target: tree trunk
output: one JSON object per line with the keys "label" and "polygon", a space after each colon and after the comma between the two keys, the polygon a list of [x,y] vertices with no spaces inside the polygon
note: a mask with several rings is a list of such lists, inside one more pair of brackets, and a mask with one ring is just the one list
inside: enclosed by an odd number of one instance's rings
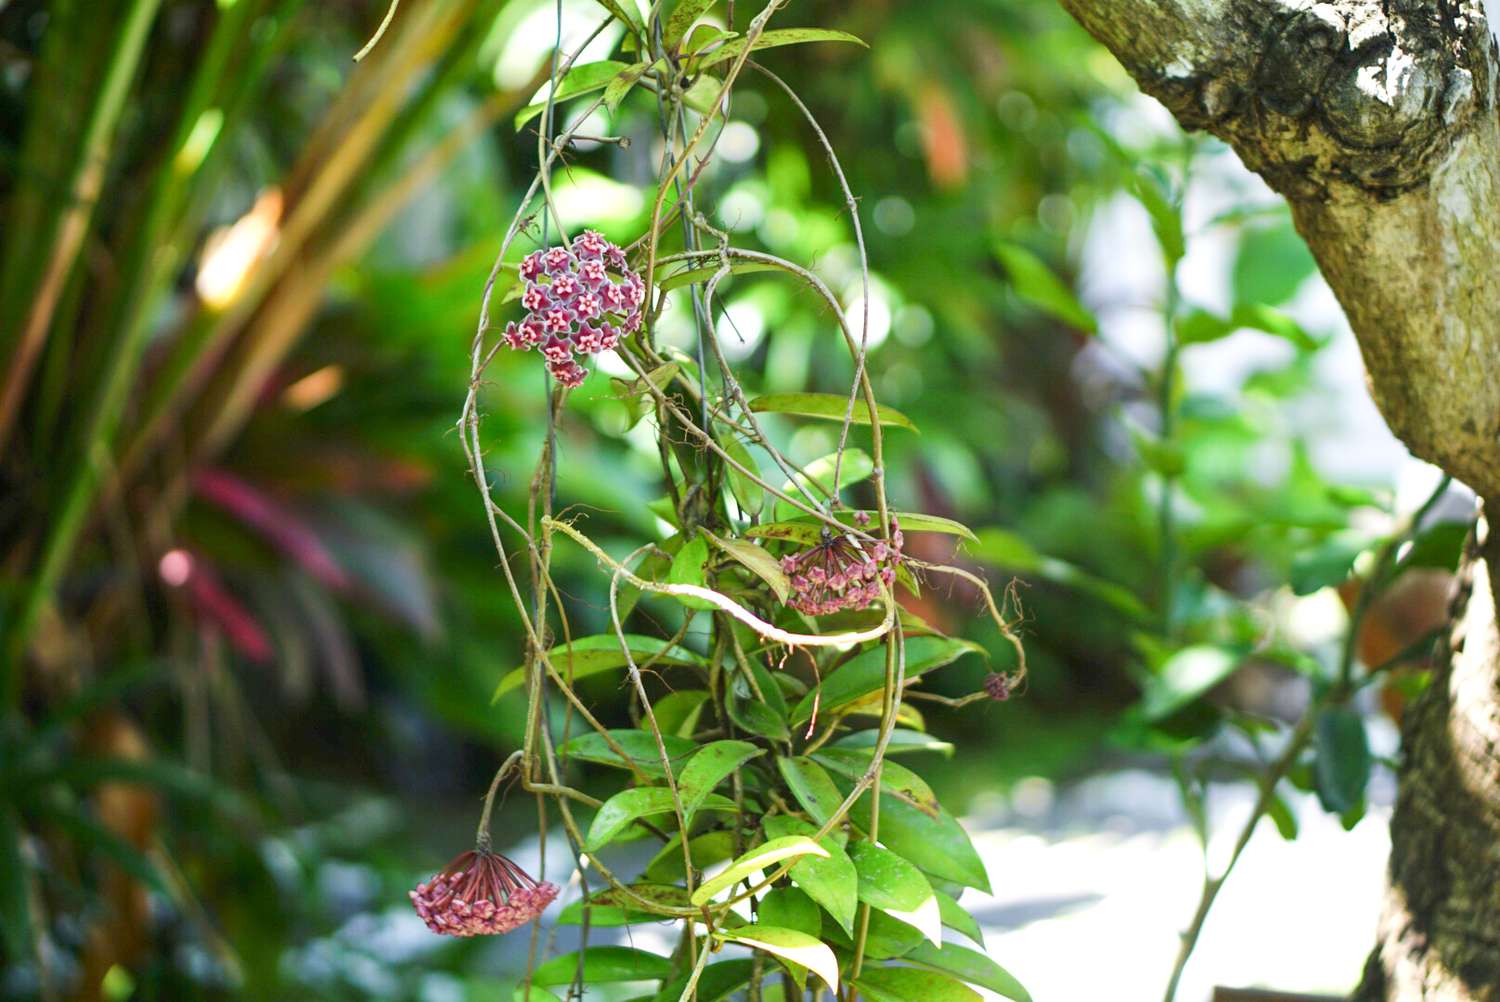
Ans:
{"label": "tree trunk", "polygon": [[[1225,140],[1282,195],[1358,337],[1374,398],[1388,423],[1414,454],[1436,464],[1500,507],[1500,130],[1496,94],[1499,59],[1480,0],[1060,0],[1087,30],[1112,50],[1145,91],[1162,101],[1186,129],[1205,129]],[[1480,522],[1456,610],[1453,653],[1405,718],[1405,753],[1392,829],[1390,884],[1378,941],[1356,997],[1362,1002],[1500,1002],[1500,638],[1496,624],[1500,543]]]}

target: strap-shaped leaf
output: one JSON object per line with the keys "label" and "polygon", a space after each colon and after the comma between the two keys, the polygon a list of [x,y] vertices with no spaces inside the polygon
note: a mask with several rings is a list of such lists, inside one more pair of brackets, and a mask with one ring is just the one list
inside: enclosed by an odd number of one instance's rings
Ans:
{"label": "strap-shaped leaf", "polygon": [[[676,812],[671,791],[664,787],[643,787],[623,791],[616,794],[604,803],[593,819],[584,847],[585,851],[594,852],[618,837],[629,825],[640,819]],[[734,802],[722,796],[709,795],[700,806],[705,809],[736,810]]]}
{"label": "strap-shaped leaf", "polygon": [[850,846],[850,855],[858,875],[858,895],[860,899],[919,930],[932,944],[941,945],[941,918],[938,904],[930,883],[916,866],[892,852],[871,842],[861,841]]}
{"label": "strap-shaped leaf", "polygon": [[824,769],[807,757],[782,757],[777,760],[778,768],[798,802],[814,821],[821,826],[835,815],[844,798]]}
{"label": "strap-shaped leaf", "polygon": [[748,742],[736,740],[723,740],[710,743],[696,753],[678,776],[678,790],[683,802],[685,819],[690,822],[695,812],[716,786],[748,760],[764,753],[764,750]]}
{"label": "strap-shaped leaf", "polygon": [[[554,107],[560,102],[605,88],[615,77],[632,69],[627,64],[610,59],[573,66],[559,83],[552,100]],[[514,124],[518,130],[543,113],[548,105],[544,98],[529,105],[516,114]]]}
{"label": "strap-shaped leaf", "polygon": [[837,959],[830,948],[818,939],[804,932],[792,929],[757,924],[732,931],[716,931],[714,936],[722,941],[737,942],[771,954],[798,967],[810,970],[826,983],[830,991],[837,993],[839,977]]}
{"label": "strap-shaped leaf", "polygon": [[[807,392],[768,394],[749,401],[751,411],[781,413],[799,416],[843,421],[848,408],[848,396],[838,394]],[[881,425],[917,431],[916,425],[905,415],[893,408],[877,405],[877,412]],[[869,425],[870,417],[868,408],[862,399],[856,401],[850,418],[854,424]]]}
{"label": "strap-shaped leaf", "polygon": [[[881,783],[882,795],[897,795],[924,812],[935,816],[940,808],[935,794],[925,780],[909,769],[893,761],[885,761],[882,766]],[[837,775],[856,781],[869,771],[873,758],[873,749],[864,750],[829,747],[812,756],[815,760]]]}
{"label": "strap-shaped leaf", "polygon": [[828,852],[806,836],[790,836],[771,840],[741,855],[722,872],[704,883],[693,893],[691,900],[694,905],[704,905],[716,895],[753,874],[786,860],[808,855],[826,857]]}
{"label": "strap-shaped leaf", "polygon": [[[797,861],[788,873],[793,882],[828,913],[848,935],[852,936],[857,906],[857,871],[835,835],[831,834],[818,841],[827,853],[827,858],[808,856]],[[773,839],[793,835],[814,836],[816,827],[800,819],[784,816],[765,819],[764,827],[767,835]]]}
{"label": "strap-shaped leaf", "polygon": [[[653,921],[664,921],[663,917],[643,909],[636,901],[614,888],[609,887],[592,895],[586,903],[580,899],[567,905],[557,917],[556,925],[580,924],[587,905],[590,924],[597,927],[613,927]],[[665,907],[686,908],[689,903],[686,889],[675,885],[646,882],[631,885],[630,890],[636,895]]]}
{"label": "strap-shaped leaf", "polygon": [[981,928],[971,914],[960,904],[956,898],[938,889],[933,890],[938,901],[940,916],[944,926],[959,932],[982,947],[985,945]]}
{"label": "strap-shaped leaf", "polygon": [[[838,491],[870,477],[874,468],[873,460],[863,449],[847,448],[844,452],[842,463],[838,464],[836,454],[828,454],[807,464],[797,476],[797,483],[785,482],[782,486],[782,492],[793,498],[814,504],[820,503],[824,496],[824,489],[834,489],[833,476],[836,465],[839,473]],[[789,503],[781,502],[776,506],[777,519],[791,518],[797,511]],[[809,480],[818,485],[814,487]]]}
{"label": "strap-shaped leaf", "polygon": [[982,1002],[982,997],[977,991],[949,977],[935,972],[906,967],[872,967],[864,970],[859,978],[853,981],[862,996],[871,1002]]}
{"label": "strap-shaped leaf", "polygon": [[[874,646],[860,653],[823,680],[821,687],[820,713],[831,713],[883,688],[886,677],[886,652],[884,646]],[[906,642],[906,679],[910,681],[929,671],[947,665],[966,653],[985,654],[984,647],[966,640],[940,637],[914,637]],[[791,721],[793,725],[803,724],[812,717],[815,694],[809,692],[792,711]]]}
{"label": "strap-shaped leaf", "polygon": [[1032,1002],[1029,994],[1016,978],[984,954],[955,944],[943,944],[939,946],[923,943],[902,957],[903,962],[954,976],[964,981],[987,989],[1015,1002]]}
{"label": "strap-shaped leaf", "polygon": [[663,33],[663,43],[669,49],[675,49],[678,43],[685,37],[695,21],[711,8],[716,0],[680,0],[667,21]]}
{"label": "strap-shaped leaf", "polygon": [[[628,663],[618,637],[611,633],[574,639],[571,645],[559,645],[548,651],[548,658],[563,676],[576,679],[623,667]],[[690,651],[654,637],[626,634],[625,643],[638,664],[649,661],[654,663],[679,666],[701,664],[703,659]],[[526,684],[526,667],[520,666],[507,673],[501,680],[492,697],[493,702]]]}
{"label": "strap-shaped leaf", "polygon": [[745,540],[713,536],[702,530],[714,543],[767,584],[780,602],[785,603],[790,593],[790,584],[778,560],[762,547]]}
{"label": "strap-shaped leaf", "polygon": [[[868,47],[863,40],[849,33],[830,29],[806,28],[765,30],[751,47],[751,51],[802,43],[825,41],[849,42]],[[744,49],[747,40],[742,38],[733,40],[711,54],[698,63],[698,68],[702,69],[737,57]]]}
{"label": "strap-shaped leaf", "polygon": [[1097,332],[1097,322],[1091,312],[1080,303],[1071,291],[1042,260],[1025,247],[1012,243],[996,244],[995,252],[1009,273],[1014,291],[1020,299],[1077,329],[1089,333]]}
{"label": "strap-shaped leaf", "polygon": [[[586,983],[658,980],[670,976],[673,968],[669,959],[634,948],[592,945],[588,948],[583,958],[583,976]],[[532,974],[532,984],[545,987],[572,983],[579,970],[579,956],[576,951],[557,956],[539,965]]]}
{"label": "strap-shaped leaf", "polygon": [[[653,735],[637,729],[612,729],[607,732],[610,737],[636,767],[647,774],[659,776],[663,773],[659,750]],[[559,756],[627,769],[628,764],[614,751],[599,733],[591,731],[572,738],[558,749]],[[663,734],[663,741],[674,770],[687,762],[698,746],[691,740],[671,734]]]}

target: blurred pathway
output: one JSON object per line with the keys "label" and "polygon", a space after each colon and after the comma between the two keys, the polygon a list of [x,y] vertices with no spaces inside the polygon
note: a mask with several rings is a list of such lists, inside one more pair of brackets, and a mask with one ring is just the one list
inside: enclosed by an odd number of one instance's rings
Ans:
{"label": "blurred pathway", "polygon": [[[963,900],[983,926],[990,955],[1027,985],[1036,1002],[1157,1002],[1177,950],[1179,932],[1197,904],[1202,872],[1199,846],[1180,809],[1173,780],[1153,773],[1131,771],[1093,777],[1054,795],[1045,781],[1023,781],[1004,804],[980,805],[964,820],[985,860],[995,892],[988,901],[968,891]],[[1301,826],[1297,842],[1285,842],[1268,820],[1263,822],[1217,901],[1180,989],[1179,1002],[1208,1002],[1215,984],[1343,995],[1353,987],[1373,942],[1388,852],[1389,805],[1377,806],[1349,833],[1308,795],[1290,802]],[[1221,858],[1250,809],[1254,794],[1247,784],[1213,787],[1210,802],[1213,859]]]}

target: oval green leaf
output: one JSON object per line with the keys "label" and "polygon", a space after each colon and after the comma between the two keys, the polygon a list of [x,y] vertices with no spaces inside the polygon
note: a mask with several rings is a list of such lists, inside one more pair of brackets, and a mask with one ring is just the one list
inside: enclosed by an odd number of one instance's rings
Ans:
{"label": "oval green leaf", "polygon": [[691,902],[695,905],[704,905],[719,893],[744,880],[757,871],[763,871],[782,861],[808,855],[827,858],[828,852],[806,836],[789,836],[771,840],[741,855],[723,871],[701,885],[692,895]]}
{"label": "oval green leaf", "polygon": [[731,932],[717,931],[714,936],[723,941],[737,942],[771,954],[791,964],[811,971],[826,983],[830,991],[837,993],[838,983],[838,962],[831,949],[817,938],[797,930],[756,924]]}

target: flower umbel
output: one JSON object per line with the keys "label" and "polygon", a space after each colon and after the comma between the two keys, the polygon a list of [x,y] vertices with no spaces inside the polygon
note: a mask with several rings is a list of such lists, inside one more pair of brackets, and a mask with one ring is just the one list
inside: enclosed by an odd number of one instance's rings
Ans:
{"label": "flower umbel", "polygon": [[843,609],[860,609],[879,600],[882,585],[891,586],[902,559],[903,536],[897,522],[892,518],[890,540],[860,538],[851,533],[834,533],[825,526],[819,541],[808,549],[782,558],[781,565],[789,580],[792,592],[786,604],[808,615],[828,615]]}
{"label": "flower umbel", "polygon": [[434,933],[464,937],[506,933],[529,922],[541,913],[559,894],[558,887],[548,882],[537,882],[505,856],[485,849],[477,849],[458,856],[428,881],[419,884],[409,895],[417,912]]}
{"label": "flower umbel", "polygon": [[543,346],[549,372],[565,386],[580,385],[588,371],[572,358],[612,349],[622,335],[640,329],[644,283],[638,274],[627,269],[624,251],[594,231],[584,231],[567,246],[557,246],[533,252],[520,262],[519,273],[526,285],[520,300],[529,313],[521,322],[508,324],[504,334],[505,344],[517,351],[541,345],[543,333],[551,336]]}

